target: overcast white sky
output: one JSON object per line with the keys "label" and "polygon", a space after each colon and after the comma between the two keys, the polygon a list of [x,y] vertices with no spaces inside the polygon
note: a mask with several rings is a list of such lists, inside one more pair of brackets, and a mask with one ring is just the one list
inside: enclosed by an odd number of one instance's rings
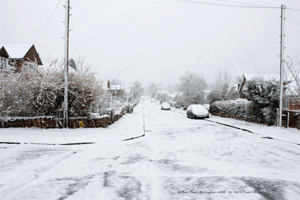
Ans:
{"label": "overcast white sky", "polygon": [[[119,78],[126,86],[137,80],[146,85],[153,81],[162,83],[166,85],[176,83],[184,72],[189,70],[204,75],[208,81],[212,81],[217,71],[226,68],[235,76],[247,73],[279,73],[280,33],[280,8],[252,8],[217,6],[169,0],[103,0],[70,0],[72,9],[71,10],[70,26],[72,30],[70,34],[70,56],[74,58],[85,57],[86,62],[90,63],[103,79]],[[35,44],[44,64],[47,64],[49,58],[63,58],[64,14],[65,0],[42,1],[38,0],[0,0],[0,7],[0,44]],[[295,66],[299,69],[297,62],[300,58],[299,54],[300,22],[300,11],[287,10],[286,17],[286,55],[292,57]],[[222,4],[251,6],[248,4],[256,4],[274,7],[280,7],[283,3],[289,8],[300,10],[300,0],[294,0],[197,0],[201,2],[206,2]]]}

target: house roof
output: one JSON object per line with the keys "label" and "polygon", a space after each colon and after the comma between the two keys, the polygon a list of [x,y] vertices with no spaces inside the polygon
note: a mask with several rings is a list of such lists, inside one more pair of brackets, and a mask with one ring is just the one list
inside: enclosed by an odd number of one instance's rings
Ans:
{"label": "house roof", "polygon": [[14,59],[18,59],[23,58],[33,45],[31,44],[11,44],[7,45],[1,45],[4,46],[10,57],[10,58]]}
{"label": "house roof", "polygon": [[122,90],[125,88],[121,85],[111,85],[110,88],[112,90]]}
{"label": "house roof", "polygon": [[102,86],[104,90],[108,90],[109,89],[108,86],[108,81],[103,81]]}

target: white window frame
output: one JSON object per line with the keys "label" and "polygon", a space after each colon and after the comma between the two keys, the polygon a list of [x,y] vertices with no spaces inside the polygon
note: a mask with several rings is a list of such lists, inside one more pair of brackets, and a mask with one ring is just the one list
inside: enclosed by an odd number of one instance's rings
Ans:
{"label": "white window frame", "polygon": [[22,71],[28,71],[35,72],[36,70],[35,63],[27,61],[26,60],[22,66]]}
{"label": "white window frame", "polygon": [[7,69],[8,63],[8,59],[4,57],[0,57],[0,69],[5,70]]}

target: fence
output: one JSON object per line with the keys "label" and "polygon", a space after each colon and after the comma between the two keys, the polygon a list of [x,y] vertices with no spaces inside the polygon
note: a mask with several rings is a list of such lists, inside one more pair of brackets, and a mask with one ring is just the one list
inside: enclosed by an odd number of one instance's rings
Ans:
{"label": "fence", "polygon": [[[299,116],[300,111],[298,110],[283,110],[282,117],[282,127],[289,128],[296,128],[300,130],[300,114]],[[279,123],[279,110],[277,110],[277,126]]]}

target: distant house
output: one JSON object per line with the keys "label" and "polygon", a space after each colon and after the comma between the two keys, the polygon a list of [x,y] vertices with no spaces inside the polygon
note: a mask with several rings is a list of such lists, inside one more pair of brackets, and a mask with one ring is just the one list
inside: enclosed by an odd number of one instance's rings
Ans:
{"label": "distant house", "polygon": [[110,84],[110,81],[105,81],[103,84],[103,88],[106,93],[107,98],[116,97],[121,97],[124,93],[124,86],[120,85],[114,85]]}
{"label": "distant house", "polygon": [[0,70],[6,70],[9,65],[8,63],[9,59],[9,56],[5,48],[3,46],[0,50]]}
{"label": "distant house", "polygon": [[[286,96],[283,100],[283,108],[289,110],[300,110],[300,101],[298,104],[299,99],[300,99],[298,94],[296,91],[296,82],[291,74],[288,74],[285,78],[284,85],[287,87]],[[239,94],[241,98],[247,98],[247,97],[243,92],[243,87],[245,86],[246,82],[254,78],[261,78],[264,80],[273,80],[279,82],[280,80],[280,75],[278,74],[244,74],[242,77],[242,81],[239,85],[238,83],[238,88]]]}
{"label": "distant house", "polygon": [[39,65],[43,65],[40,57],[36,50],[35,46],[33,45],[5,45],[1,47],[0,52],[0,69],[6,71],[13,71],[17,72],[26,71],[36,71],[36,66]]}
{"label": "distant house", "polygon": [[121,85],[111,85],[110,88],[111,94],[112,96],[121,97],[123,95],[124,91],[124,87]]}

